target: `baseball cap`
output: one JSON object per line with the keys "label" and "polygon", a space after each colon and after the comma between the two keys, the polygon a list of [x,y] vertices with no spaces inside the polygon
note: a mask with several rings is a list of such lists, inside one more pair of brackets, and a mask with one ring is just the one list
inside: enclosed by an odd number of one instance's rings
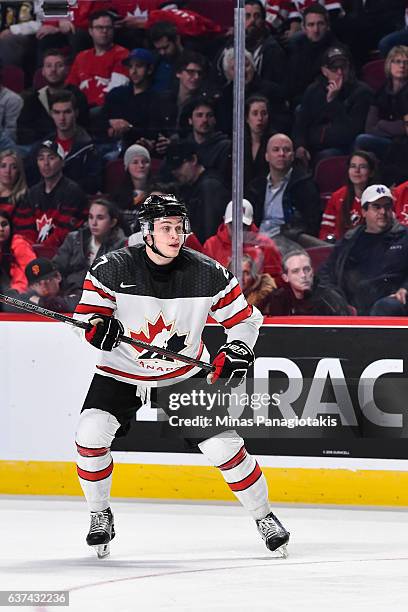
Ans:
{"label": "baseball cap", "polygon": [[122,61],[122,65],[129,66],[130,62],[135,61],[141,61],[147,64],[154,64],[155,60],[153,53],[147,49],[141,48],[136,48],[131,51],[127,58]]}
{"label": "baseball cap", "polygon": [[388,187],[384,185],[380,184],[375,184],[369,186],[363,191],[361,201],[361,206],[366,208],[369,203],[374,202],[381,198],[386,197],[393,201],[394,199],[392,193]]}
{"label": "baseball cap", "polygon": [[[242,220],[245,225],[251,225],[253,221],[253,207],[251,203],[244,198],[242,202],[243,206],[243,216]],[[232,208],[233,204],[231,200],[226,208],[224,218],[224,223],[232,223],[232,214],[233,210]]]}
{"label": "baseball cap", "polygon": [[192,159],[193,155],[197,154],[197,148],[195,144],[191,142],[178,142],[170,144],[167,150],[166,159],[166,165],[170,171],[174,170],[180,167],[184,162]]}
{"label": "baseball cap", "polygon": [[342,64],[349,63],[350,59],[347,50],[341,47],[329,47],[322,56],[321,65],[329,68],[338,65]]}
{"label": "baseball cap", "polygon": [[50,260],[45,258],[40,257],[30,261],[27,265],[25,269],[25,274],[30,285],[32,284],[51,277],[57,272],[57,268],[54,263]]}
{"label": "baseball cap", "polygon": [[41,151],[45,149],[52,152],[62,159],[64,159],[65,155],[64,151],[60,144],[54,141],[49,140],[45,140],[47,141],[44,141],[38,146],[37,151],[37,156],[39,155]]}

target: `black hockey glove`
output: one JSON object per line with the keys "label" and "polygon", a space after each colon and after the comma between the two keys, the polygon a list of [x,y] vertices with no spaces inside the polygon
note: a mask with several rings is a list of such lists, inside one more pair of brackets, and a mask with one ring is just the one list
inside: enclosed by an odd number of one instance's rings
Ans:
{"label": "black hockey glove", "polygon": [[85,332],[85,337],[88,342],[95,347],[101,350],[110,351],[120,343],[120,336],[124,334],[124,328],[121,322],[117,319],[105,315],[95,314],[89,320],[88,328]]}
{"label": "black hockey glove", "polygon": [[220,378],[225,379],[225,385],[230,386],[234,388],[239,386],[244,380],[247,374],[248,369],[254,363],[254,352],[244,342],[237,340],[228,343],[222,346],[212,363],[216,370],[210,374],[207,379],[210,384],[214,383]]}

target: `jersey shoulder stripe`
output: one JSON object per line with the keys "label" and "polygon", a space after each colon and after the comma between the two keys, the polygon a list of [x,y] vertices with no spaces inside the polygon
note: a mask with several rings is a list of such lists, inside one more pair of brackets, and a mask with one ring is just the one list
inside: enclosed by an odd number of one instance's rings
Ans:
{"label": "jersey shoulder stripe", "polygon": [[[183,247],[172,268],[169,272],[169,282],[164,283],[162,299],[171,299],[195,297],[212,297],[223,291],[233,279],[233,275],[216,261],[191,249]],[[145,254],[145,245],[137,245],[113,251],[97,259],[90,270],[90,274],[108,293],[112,292],[133,295],[156,297],[153,285],[150,281],[152,271]]]}

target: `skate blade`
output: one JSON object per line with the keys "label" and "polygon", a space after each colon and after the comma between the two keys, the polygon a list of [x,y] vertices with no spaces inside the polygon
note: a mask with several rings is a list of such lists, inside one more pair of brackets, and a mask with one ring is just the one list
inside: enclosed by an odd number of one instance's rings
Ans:
{"label": "skate blade", "polygon": [[105,543],[107,544],[93,546],[96,552],[98,558],[101,559],[106,557],[109,556],[110,552],[110,543]]}
{"label": "skate blade", "polygon": [[281,556],[281,557],[285,559],[288,558],[289,554],[287,548],[287,544],[283,544],[283,545],[278,548],[277,548],[275,552],[278,552]]}

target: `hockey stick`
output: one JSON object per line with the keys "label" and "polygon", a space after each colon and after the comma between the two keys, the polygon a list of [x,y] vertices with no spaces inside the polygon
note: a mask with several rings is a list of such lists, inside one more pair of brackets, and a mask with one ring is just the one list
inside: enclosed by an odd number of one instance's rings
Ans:
{"label": "hockey stick", "polygon": [[[47,309],[30,302],[25,302],[12,297],[0,294],[0,302],[6,303],[23,310],[68,324],[86,330],[89,324],[83,321],[80,321],[59,313]],[[208,363],[186,356],[180,354],[164,348],[155,346],[144,342],[140,340],[136,340],[127,336],[121,335],[120,341],[140,348],[145,349],[170,358],[192,365],[199,367],[209,372],[213,372],[216,368]]]}

